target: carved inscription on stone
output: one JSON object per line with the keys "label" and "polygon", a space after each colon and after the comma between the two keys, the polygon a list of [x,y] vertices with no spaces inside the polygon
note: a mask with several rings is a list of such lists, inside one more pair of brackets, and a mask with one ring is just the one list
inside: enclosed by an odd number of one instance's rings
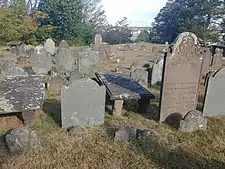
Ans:
{"label": "carved inscription on stone", "polygon": [[179,35],[174,46],[173,53],[170,55],[165,57],[164,61],[166,62],[164,68],[164,80],[162,84],[163,85],[162,92],[161,102],[160,117],[160,122],[164,122],[171,116],[175,115],[179,115],[183,117],[190,111],[196,109],[198,88],[200,75],[201,73],[201,69],[200,52],[198,47],[198,43],[195,35],[191,33],[186,32]]}

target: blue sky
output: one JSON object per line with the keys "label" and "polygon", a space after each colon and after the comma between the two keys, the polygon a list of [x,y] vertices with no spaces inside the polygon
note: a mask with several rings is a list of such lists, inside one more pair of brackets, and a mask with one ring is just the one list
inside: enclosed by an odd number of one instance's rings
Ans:
{"label": "blue sky", "polygon": [[130,25],[135,26],[150,26],[154,19],[157,15],[161,8],[165,6],[167,0],[117,0],[102,0],[103,8],[106,12],[107,17],[109,24],[113,24],[124,17],[127,17],[130,23]]}

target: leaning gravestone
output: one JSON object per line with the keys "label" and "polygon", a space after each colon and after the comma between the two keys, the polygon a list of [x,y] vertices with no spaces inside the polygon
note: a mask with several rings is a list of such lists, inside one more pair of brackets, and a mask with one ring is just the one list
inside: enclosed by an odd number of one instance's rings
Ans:
{"label": "leaning gravestone", "polygon": [[59,45],[59,48],[62,48],[69,49],[69,45],[67,41],[63,40],[62,40]]}
{"label": "leaning gravestone", "polygon": [[57,54],[56,53],[55,61],[55,65],[58,72],[63,73],[69,72],[74,70],[75,65],[76,61],[76,57],[74,55],[73,57],[73,52],[68,49],[64,48],[59,48],[59,50]]}
{"label": "leaning gravestone", "polygon": [[156,64],[155,62],[152,68],[152,72],[151,85],[157,85],[159,83],[161,84],[162,79],[162,75],[163,67],[164,59],[158,59],[160,60],[156,61]]}
{"label": "leaning gravestone", "polygon": [[195,34],[188,32],[184,32],[179,35],[175,42],[172,53],[171,55],[165,57],[164,62],[165,62],[163,82],[162,85],[162,91],[160,115],[160,122],[164,122],[164,121],[168,122],[171,120],[180,120],[189,112],[196,109],[198,91],[198,87],[200,78],[201,70],[201,62],[199,58],[200,56],[199,42]]}
{"label": "leaning gravestone", "polygon": [[43,46],[38,46],[36,47],[35,47],[33,55],[31,55],[31,61],[32,69],[38,74],[47,74],[48,72],[52,67],[52,58],[51,56]]}
{"label": "leaning gravestone", "polygon": [[99,50],[102,43],[102,38],[101,34],[96,34],[95,37],[95,50]]}
{"label": "leaning gravestone", "polygon": [[[64,86],[61,91],[61,102],[62,112],[61,116],[62,121],[62,125],[64,128],[68,128],[74,126],[85,126],[100,125],[104,123],[105,107],[105,97],[106,91],[105,86],[99,86],[94,80],[88,79],[81,79],[74,82],[68,86]],[[98,96],[97,100],[96,96]]]}
{"label": "leaning gravestone", "polygon": [[147,86],[148,82],[148,70],[147,72],[146,68],[140,67],[138,68],[137,68],[131,72],[131,76],[134,80],[139,81],[143,84],[146,84]]}
{"label": "leaning gravestone", "polygon": [[47,39],[44,45],[47,51],[48,52],[52,55],[54,55],[56,51],[55,44],[55,42],[51,39]]}
{"label": "leaning gravestone", "polygon": [[221,116],[225,115],[225,106],[224,102],[225,98],[225,92],[224,88],[225,80],[225,68],[222,68],[212,76],[209,78],[208,83],[205,99],[203,111],[204,116],[212,117],[213,116]]}

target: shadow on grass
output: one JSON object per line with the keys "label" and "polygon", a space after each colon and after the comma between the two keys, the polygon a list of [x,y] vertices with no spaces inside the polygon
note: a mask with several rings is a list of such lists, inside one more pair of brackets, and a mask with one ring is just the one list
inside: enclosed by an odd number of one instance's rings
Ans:
{"label": "shadow on grass", "polygon": [[172,147],[170,145],[166,146],[159,142],[159,140],[155,139],[144,139],[142,140],[138,140],[138,141],[134,143],[137,148],[137,150],[140,154],[145,156],[155,161],[155,163],[162,167],[162,168],[169,169],[183,169],[181,168],[190,169],[224,169],[225,167],[225,163],[223,162],[218,161],[214,160],[209,160],[199,156],[200,155],[193,155],[189,153],[186,152],[180,148],[169,149]]}
{"label": "shadow on grass", "polygon": [[49,99],[45,100],[43,108],[44,112],[54,120],[57,125],[61,126],[61,102],[59,100],[53,99]]}

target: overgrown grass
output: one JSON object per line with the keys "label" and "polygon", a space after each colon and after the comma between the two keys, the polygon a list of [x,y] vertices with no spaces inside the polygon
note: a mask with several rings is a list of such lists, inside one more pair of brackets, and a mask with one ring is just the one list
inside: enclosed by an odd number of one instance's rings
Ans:
{"label": "overgrown grass", "polygon": [[[63,168],[71,168],[83,169],[87,168],[98,169],[134,169],[152,169],[157,169],[161,168],[172,169],[190,168],[199,169],[205,168],[212,169],[221,169],[225,168],[225,118],[218,119],[214,118],[208,120],[208,129],[205,131],[199,131],[191,133],[182,133],[165,124],[161,124],[151,119],[151,113],[144,116],[131,112],[127,112],[122,116],[116,116],[106,115],[105,120],[105,124],[101,126],[88,128],[88,132],[85,136],[69,137],[64,129],[60,129],[60,101],[52,93],[47,99],[44,105],[44,110],[48,115],[44,121],[40,121],[32,128],[38,131],[41,138],[43,147],[39,150],[31,150],[5,158],[2,164],[3,169],[13,169],[48,168],[52,168],[56,169]],[[155,138],[138,140],[131,142],[114,141],[114,132],[123,125],[131,125],[139,129],[154,129],[156,134]],[[153,105],[152,113],[159,111]]]}

